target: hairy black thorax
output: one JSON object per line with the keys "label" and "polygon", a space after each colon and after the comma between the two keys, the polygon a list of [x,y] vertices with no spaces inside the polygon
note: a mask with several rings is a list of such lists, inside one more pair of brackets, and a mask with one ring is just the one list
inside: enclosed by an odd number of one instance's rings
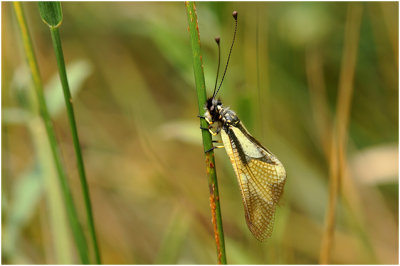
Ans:
{"label": "hairy black thorax", "polygon": [[208,120],[214,123],[214,122],[218,122],[220,123],[222,127],[227,126],[233,126],[237,125],[240,121],[238,117],[235,112],[228,107],[224,107],[220,99],[215,99],[214,97],[210,97],[207,101],[205,108],[206,109],[205,116]]}

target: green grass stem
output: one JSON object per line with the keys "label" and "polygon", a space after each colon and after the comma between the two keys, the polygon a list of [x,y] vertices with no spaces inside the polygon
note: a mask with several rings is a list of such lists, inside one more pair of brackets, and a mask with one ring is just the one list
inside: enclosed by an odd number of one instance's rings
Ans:
{"label": "green grass stem", "polygon": [[61,157],[50,115],[46,104],[38,66],[36,58],[34,54],[33,47],[31,39],[21,4],[20,2],[14,2],[14,9],[17,19],[28,63],[31,72],[35,90],[38,101],[40,114],[43,120],[50,145],[52,154],[57,171],[61,186],[68,216],[75,242],[80,256],[81,262],[86,264],[90,262],[87,255],[87,246],[83,231],[79,223],[78,217],[71,193],[67,180],[64,168],[62,164]]}
{"label": "green grass stem", "polygon": [[73,108],[72,99],[69,87],[66,70],[63,53],[59,29],[62,22],[62,14],[60,2],[39,2],[39,8],[40,14],[44,22],[49,26],[54,50],[59,71],[60,80],[62,85],[66,107],[68,117],[71,131],[78,169],[85,205],[87,219],[90,235],[92,241],[96,264],[101,264],[100,254],[97,241],[90,197],[85,171],[82,153],[81,151],[75,117]]}
{"label": "green grass stem", "polygon": [[[210,204],[212,215],[212,221],[214,228],[214,233],[217,250],[218,264],[226,264],[227,262],[225,250],[225,244],[222,221],[217,178],[214,156],[214,151],[209,152],[205,153],[208,178],[208,182],[210,194]],[[196,88],[198,101],[199,115],[203,115],[204,111],[204,107],[207,99],[202,59],[200,45],[200,38],[197,18],[196,9],[194,2],[185,2],[188,19],[190,39],[191,43],[193,59],[193,64]],[[203,142],[204,151],[210,150],[213,147],[211,134],[205,130],[201,130]],[[200,119],[200,126],[206,128],[208,125],[204,119]]]}

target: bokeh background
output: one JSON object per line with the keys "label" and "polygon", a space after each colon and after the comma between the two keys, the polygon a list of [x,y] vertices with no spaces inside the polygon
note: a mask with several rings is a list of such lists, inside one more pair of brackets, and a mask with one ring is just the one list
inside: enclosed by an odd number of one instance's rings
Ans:
{"label": "bokeh background", "polygon": [[[357,48],[356,60],[350,109],[343,113],[349,122],[346,128],[345,156],[346,168],[340,182],[335,231],[330,263],[358,264],[371,263],[398,264],[398,2],[340,3],[289,3],[199,2],[197,7],[205,76],[209,94],[213,88],[218,57],[214,37],[221,36],[222,63],[226,59],[234,28],[232,10],[239,12],[238,34],[227,75],[220,96],[224,103],[234,109],[250,131],[284,163],[288,174],[284,195],[277,212],[272,239],[259,243],[247,229],[239,190],[232,166],[223,150],[215,151],[228,262],[234,264],[311,264],[318,263],[328,201],[331,164],[330,157],[332,133],[341,104],[339,90],[346,44]],[[184,2],[166,3],[117,2],[113,3],[63,2],[64,19],[60,30],[90,190],[97,233],[103,261],[110,264],[217,263],[211,220],[206,172],[199,123],[186,11]],[[12,3],[2,2],[2,263],[79,263],[74,249],[46,136],[32,99],[32,84],[23,51]],[[57,135],[80,218],[86,230],[84,211],[71,137],[57,73],[57,67],[48,29],[40,19],[36,3],[23,3]],[[359,19],[349,16],[351,8],[358,10]],[[346,26],[358,29],[346,36]]]}

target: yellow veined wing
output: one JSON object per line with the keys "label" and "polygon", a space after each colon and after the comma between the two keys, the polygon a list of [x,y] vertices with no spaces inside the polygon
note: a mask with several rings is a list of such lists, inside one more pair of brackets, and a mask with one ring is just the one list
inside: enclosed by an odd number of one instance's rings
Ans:
{"label": "yellow veined wing", "polygon": [[225,126],[221,132],[222,139],[227,153],[230,159],[236,174],[240,188],[241,193],[244,206],[246,221],[250,230],[257,239],[262,241],[266,238],[271,236],[273,227],[276,206],[283,192],[283,188],[286,180],[286,173],[282,164],[277,158],[250,135],[241,122],[237,124]]}
{"label": "yellow veined wing", "polygon": [[[219,64],[218,62],[217,75],[213,95],[206,101],[204,116],[200,116],[208,122],[209,128],[201,128],[209,131],[212,135],[216,135],[221,132],[223,143],[235,171],[239,184],[242,196],[245,212],[246,221],[250,230],[257,239],[261,241],[270,236],[272,232],[276,206],[282,194],[286,178],[286,172],[281,162],[255,139],[249,133],[240,121],[235,112],[228,107],[223,107],[221,100],[216,98],[225,76],[236,35],[237,29],[237,13],[235,10],[232,14],[235,20],[235,31],[223,76],[217,90],[217,85],[219,69]],[[215,38],[216,42],[219,48],[220,38]],[[211,131],[212,125],[216,126],[216,132]],[[206,152],[221,147],[216,146]]]}

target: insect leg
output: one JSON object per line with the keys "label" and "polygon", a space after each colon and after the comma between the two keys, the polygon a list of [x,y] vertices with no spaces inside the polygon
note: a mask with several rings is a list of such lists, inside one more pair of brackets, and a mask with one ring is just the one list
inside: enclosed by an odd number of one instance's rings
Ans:
{"label": "insect leg", "polygon": [[210,134],[214,136],[218,135],[219,131],[217,129],[217,132],[214,132],[210,129],[212,128],[208,128],[200,127],[200,129],[209,131]]}
{"label": "insect leg", "polygon": [[206,151],[204,152],[207,153],[215,149],[220,148],[224,148],[224,146],[213,146],[213,147],[209,149]]}
{"label": "insect leg", "polygon": [[204,118],[209,125],[210,123],[210,125],[214,123],[215,122],[211,121],[206,117],[204,117]]}
{"label": "insect leg", "polygon": [[210,124],[210,125],[214,123],[214,122],[209,120],[207,117],[199,115],[197,115],[197,117],[205,119],[208,124]]}
{"label": "insect leg", "polygon": [[213,132],[210,128],[209,130],[210,134],[214,136],[218,135],[219,132]]}

